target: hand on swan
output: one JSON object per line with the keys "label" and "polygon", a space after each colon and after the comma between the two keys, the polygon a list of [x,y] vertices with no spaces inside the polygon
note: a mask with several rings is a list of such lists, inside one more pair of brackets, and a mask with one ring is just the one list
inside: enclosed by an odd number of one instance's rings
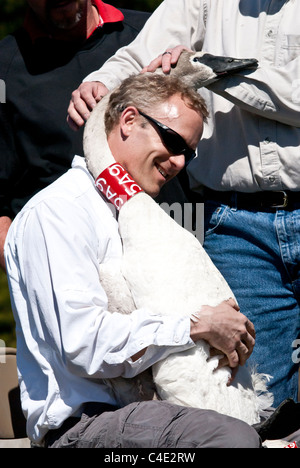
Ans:
{"label": "hand on swan", "polygon": [[109,92],[105,85],[100,82],[83,82],[79,87],[79,88],[73,91],[70,103],[68,108],[68,112],[67,121],[69,125],[72,129],[76,131],[85,124],[89,117],[91,112],[99,101]]}
{"label": "hand on swan", "polygon": [[203,306],[199,312],[195,314],[196,320],[191,320],[191,337],[195,342],[201,339],[205,340],[214,348],[221,351],[225,356],[225,360],[221,361],[221,365],[229,365],[233,370],[240,365],[244,365],[252,353],[255,343],[255,328],[251,321],[241,313],[239,307],[233,299],[222,302],[218,307]]}

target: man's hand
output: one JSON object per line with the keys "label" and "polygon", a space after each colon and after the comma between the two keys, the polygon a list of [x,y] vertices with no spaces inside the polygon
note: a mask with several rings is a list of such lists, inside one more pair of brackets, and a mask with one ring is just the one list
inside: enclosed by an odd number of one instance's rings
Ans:
{"label": "man's hand", "polygon": [[109,91],[106,86],[99,82],[85,82],[80,85],[78,89],[73,92],[72,95],[68,110],[68,115],[67,120],[69,125],[72,129],[76,131],[85,124],[89,117],[91,112],[96,105]]}
{"label": "man's hand", "polygon": [[254,326],[250,320],[241,313],[239,307],[233,299],[223,302],[218,307],[202,306],[201,311],[196,314],[196,321],[191,321],[191,337],[195,342],[204,339],[214,348],[221,351],[228,359],[229,366],[233,369],[240,365],[244,365],[252,353],[255,343],[255,331]]}
{"label": "man's hand", "polygon": [[[72,95],[68,110],[68,115],[67,120],[70,127],[75,131],[82,127],[88,119],[91,112],[95,106],[109,91],[103,83],[99,82],[83,82],[72,94]],[[180,45],[172,49],[169,49],[151,62],[148,66],[143,69],[142,72],[153,72],[158,68],[162,67],[164,73],[169,73],[172,66],[176,64],[183,50],[190,50],[183,46]]]}
{"label": "man's hand", "polygon": [[168,49],[151,62],[149,65],[143,68],[142,73],[151,72],[155,72],[158,68],[162,68],[162,71],[166,74],[168,74],[173,66],[177,64],[179,58],[183,50],[191,50],[184,46],[180,45],[172,49]]}

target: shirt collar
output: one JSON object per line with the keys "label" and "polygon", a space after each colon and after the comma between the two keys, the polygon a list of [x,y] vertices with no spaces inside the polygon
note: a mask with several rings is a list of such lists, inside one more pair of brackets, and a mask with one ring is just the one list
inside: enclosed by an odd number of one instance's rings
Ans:
{"label": "shirt collar", "polygon": [[[124,16],[122,12],[113,6],[105,3],[101,0],[93,0],[92,3],[98,10],[100,18],[99,24],[96,29],[103,26],[104,24],[121,22],[124,20]],[[23,26],[30,36],[33,43],[38,39],[42,38],[49,37],[49,36],[35,16],[29,8],[25,17]]]}
{"label": "shirt collar", "polygon": [[96,6],[104,24],[108,23],[112,23],[119,22],[124,20],[124,16],[123,13],[116,8],[111,5],[107,4],[100,0],[95,0],[91,3]]}

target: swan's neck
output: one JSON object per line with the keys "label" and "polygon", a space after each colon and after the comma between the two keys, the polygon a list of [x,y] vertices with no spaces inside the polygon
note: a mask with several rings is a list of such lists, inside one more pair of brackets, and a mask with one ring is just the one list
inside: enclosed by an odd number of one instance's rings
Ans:
{"label": "swan's neck", "polygon": [[105,114],[110,95],[108,93],[94,109],[86,124],[83,139],[84,153],[88,170],[95,180],[105,169],[116,162],[111,152],[107,139],[105,127]]}

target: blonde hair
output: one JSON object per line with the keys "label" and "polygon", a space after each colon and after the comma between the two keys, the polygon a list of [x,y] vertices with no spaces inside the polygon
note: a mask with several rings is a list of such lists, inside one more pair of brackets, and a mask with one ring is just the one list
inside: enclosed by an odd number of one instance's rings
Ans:
{"label": "blonde hair", "polygon": [[195,111],[202,116],[205,122],[208,116],[208,111],[204,99],[198,94],[196,90],[185,84],[177,77],[170,75],[164,75],[148,73],[146,74],[134,75],[124,80],[120,86],[116,90],[112,92],[105,115],[105,127],[107,136],[119,122],[121,113],[128,107],[132,106],[138,108],[146,113],[158,105],[166,101],[176,94],[179,94],[187,106]]}

